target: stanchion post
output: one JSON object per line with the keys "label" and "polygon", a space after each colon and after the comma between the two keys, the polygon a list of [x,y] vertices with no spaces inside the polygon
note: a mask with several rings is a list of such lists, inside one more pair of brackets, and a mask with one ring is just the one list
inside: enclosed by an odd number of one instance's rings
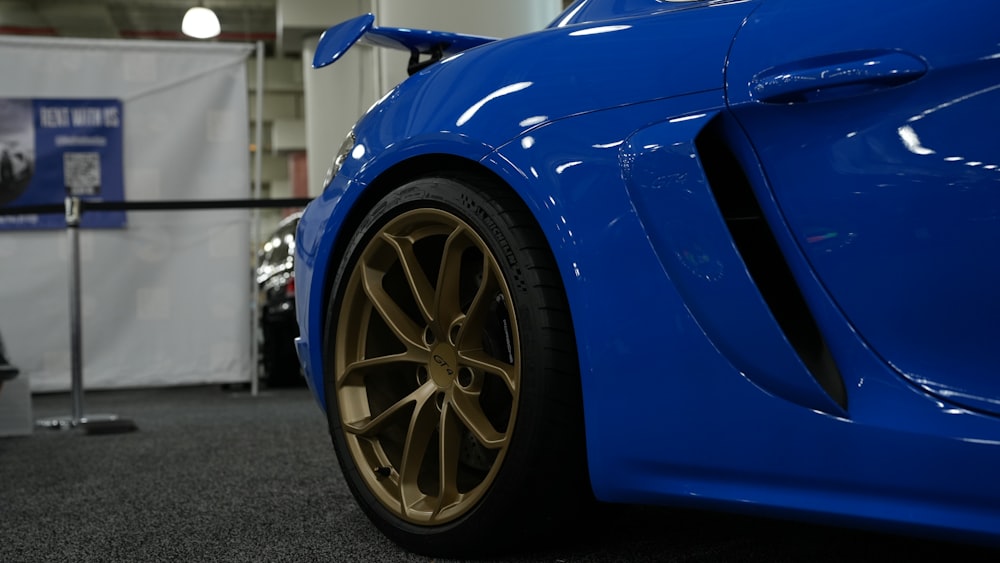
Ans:
{"label": "stanchion post", "polygon": [[83,397],[83,370],[81,282],[79,226],[81,218],[80,199],[76,197],[66,197],[65,202],[65,214],[69,261],[69,303],[72,405],[72,425],[79,425],[83,417],[84,410]]}
{"label": "stanchion post", "polygon": [[[260,195],[260,175],[258,171],[254,198],[250,200],[183,200],[128,202],[86,202],[86,207],[80,197],[66,197],[64,204],[67,231],[69,271],[69,301],[71,352],[71,378],[72,416],[36,420],[36,427],[55,429],[83,429],[90,433],[112,433],[132,431],[138,429],[132,420],[120,418],[116,415],[86,415],[84,408],[82,322],[80,231],[84,207],[96,211],[192,210],[205,209],[246,209],[300,207],[309,203],[309,198],[294,198],[261,200]],[[59,213],[59,204],[46,204],[37,206],[7,207],[0,209],[0,216],[34,213]],[[254,368],[252,382],[252,395],[257,396],[258,375]],[[257,221],[253,221],[254,240],[259,239]],[[262,67],[263,43],[258,46],[259,63]],[[251,321],[255,331],[256,310]],[[255,350],[256,342],[254,338],[253,345]]]}
{"label": "stanchion post", "polygon": [[117,433],[134,431],[138,428],[132,420],[120,418],[116,415],[98,415],[84,416],[82,322],[80,244],[80,230],[82,207],[80,198],[69,196],[65,199],[65,216],[67,232],[69,267],[69,298],[72,416],[35,421],[37,427],[60,429],[82,429],[89,433]]}

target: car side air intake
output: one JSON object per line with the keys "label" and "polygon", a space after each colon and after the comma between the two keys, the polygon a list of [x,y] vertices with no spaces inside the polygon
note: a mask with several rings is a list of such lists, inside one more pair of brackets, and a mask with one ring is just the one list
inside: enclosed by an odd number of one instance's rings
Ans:
{"label": "car side air intake", "polygon": [[696,140],[696,145],[711,190],[737,249],[759,291],[786,338],[817,382],[832,399],[846,409],[846,392],[842,377],[835,363],[825,340],[802,294],[740,163],[725,141],[720,121],[717,119],[703,130]]}

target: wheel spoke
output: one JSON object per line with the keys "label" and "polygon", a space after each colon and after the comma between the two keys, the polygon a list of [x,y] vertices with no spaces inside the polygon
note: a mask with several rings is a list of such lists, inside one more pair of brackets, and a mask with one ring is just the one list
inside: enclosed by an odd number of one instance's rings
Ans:
{"label": "wheel spoke", "polygon": [[426,362],[426,355],[422,356],[412,350],[408,350],[403,353],[363,359],[348,364],[338,378],[337,383],[338,387],[350,384],[359,384],[370,369],[382,366],[388,366],[398,364],[417,364]]}
{"label": "wheel spoke", "polygon": [[459,458],[462,440],[462,427],[456,415],[452,413],[453,408],[449,406],[442,410],[440,420],[439,445],[439,492],[435,510],[435,516],[456,502],[461,497],[458,488],[458,470]]}
{"label": "wheel spoke", "polygon": [[418,478],[434,433],[437,429],[439,414],[434,398],[436,393],[436,387],[432,384],[427,384],[420,387],[412,393],[415,404],[408,426],[399,473],[400,500],[404,511],[408,511],[426,496],[419,489]]}
{"label": "wheel spoke", "polygon": [[491,449],[497,449],[502,447],[506,444],[507,438],[506,434],[501,433],[496,430],[478,403],[479,393],[473,393],[458,389],[455,389],[452,401],[452,405],[456,414],[463,424],[477,439],[484,446]]}
{"label": "wheel spoke", "polygon": [[462,343],[463,347],[468,346],[479,347],[478,340],[474,341],[466,340],[472,338],[480,338],[484,321],[489,315],[492,302],[499,289],[491,264],[490,260],[484,260],[483,268],[481,274],[482,280],[471,303],[458,336],[458,342]]}
{"label": "wheel spoke", "polygon": [[442,329],[446,328],[463,314],[459,302],[462,267],[462,260],[464,253],[471,245],[463,227],[457,227],[450,234],[445,243],[439,268],[438,279],[435,295],[434,309]]}
{"label": "wheel spoke", "polygon": [[408,349],[427,349],[422,342],[422,330],[399,306],[395,301],[383,288],[381,282],[382,272],[365,264],[363,267],[362,283],[365,294],[391,330]]}
{"label": "wheel spoke", "polygon": [[518,371],[516,366],[506,363],[491,356],[480,350],[461,350],[458,352],[460,364],[473,369],[496,375],[504,382],[510,392],[516,394],[518,389]]}
{"label": "wheel spoke", "polygon": [[426,401],[426,397],[435,391],[431,385],[423,385],[399,400],[373,418],[369,416],[353,421],[344,421],[344,427],[349,433],[369,438],[377,436],[386,423],[399,413],[404,411],[416,402],[418,410],[422,401]]}
{"label": "wheel spoke", "polygon": [[410,237],[394,236],[384,232],[382,237],[395,251],[408,282],[414,298],[426,323],[430,326],[435,318],[432,309],[435,298],[435,292],[416,256],[413,245],[413,241]]}

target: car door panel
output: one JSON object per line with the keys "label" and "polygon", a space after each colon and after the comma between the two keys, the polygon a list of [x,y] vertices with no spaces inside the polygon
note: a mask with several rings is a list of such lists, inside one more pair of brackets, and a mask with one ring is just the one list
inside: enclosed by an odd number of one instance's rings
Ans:
{"label": "car door panel", "polygon": [[[727,70],[728,103],[750,138],[784,218],[824,287],[870,347],[905,378],[934,394],[973,409],[1000,413],[1000,378],[996,377],[994,344],[1000,337],[1000,298],[995,297],[1000,276],[1000,178],[1000,49],[995,23],[1000,7],[987,0],[963,3],[961,10],[943,2],[891,0],[873,12],[863,0],[810,3],[770,0],[753,13],[735,40]],[[775,33],[785,34],[785,42],[772,41]]]}

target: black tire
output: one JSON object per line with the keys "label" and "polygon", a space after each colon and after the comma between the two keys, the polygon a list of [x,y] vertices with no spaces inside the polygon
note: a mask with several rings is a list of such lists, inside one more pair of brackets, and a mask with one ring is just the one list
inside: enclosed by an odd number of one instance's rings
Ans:
{"label": "black tire", "polygon": [[570,314],[554,259],[537,225],[521,201],[494,183],[477,178],[424,178],[395,189],[373,207],[350,240],[333,285],[325,333],[326,394],[330,434],[347,483],[363,510],[382,532],[408,550],[435,557],[482,557],[522,548],[564,522],[591,498],[586,472],[579,376]]}

